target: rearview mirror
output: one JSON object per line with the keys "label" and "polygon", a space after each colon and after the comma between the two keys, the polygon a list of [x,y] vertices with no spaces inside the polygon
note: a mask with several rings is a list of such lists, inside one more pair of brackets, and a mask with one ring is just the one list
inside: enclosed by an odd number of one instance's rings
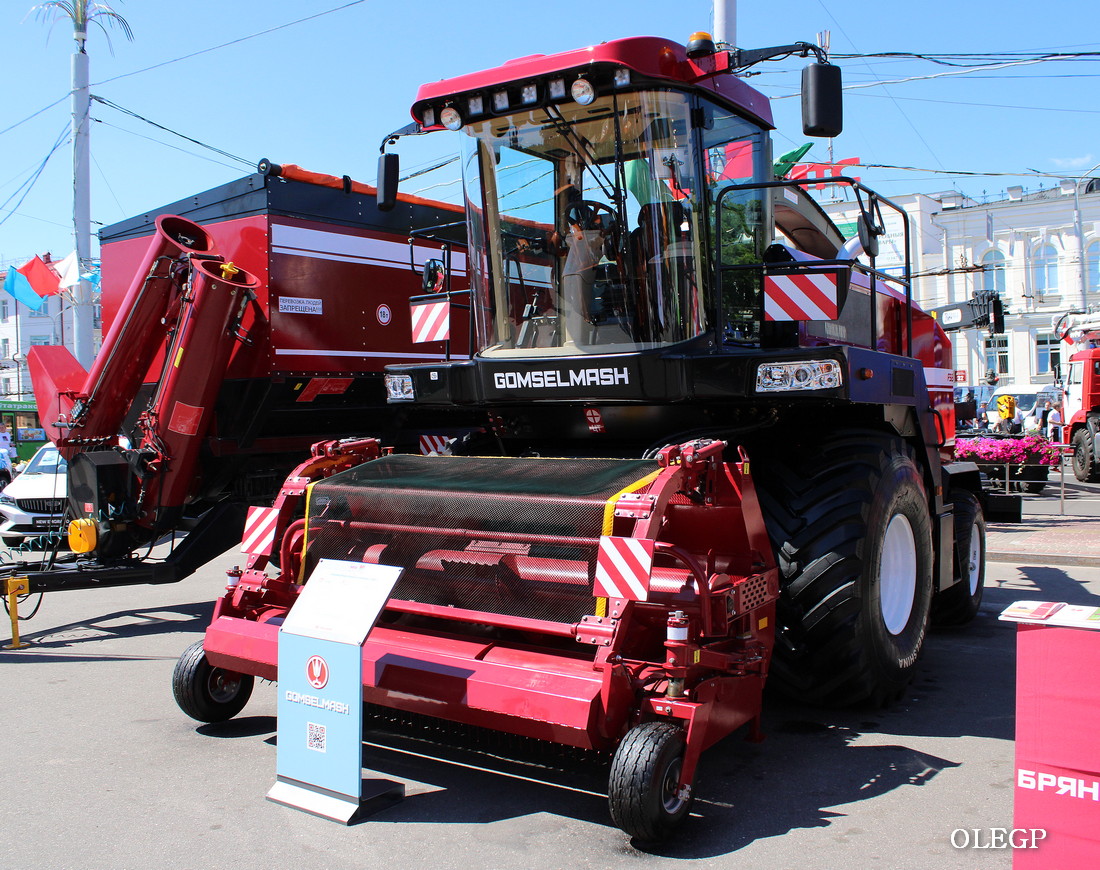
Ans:
{"label": "rearview mirror", "polygon": [[879,232],[877,227],[872,226],[866,214],[860,214],[857,220],[857,226],[859,242],[867,256],[875,259],[879,253]]}
{"label": "rearview mirror", "polygon": [[399,155],[395,153],[389,153],[383,152],[380,156],[378,166],[376,194],[377,202],[377,208],[381,211],[388,211],[393,209],[396,203],[399,183]]}
{"label": "rearview mirror", "polygon": [[802,113],[804,134],[808,136],[830,138],[839,135],[843,128],[842,84],[840,67],[830,64],[814,63],[804,68],[802,75]]}

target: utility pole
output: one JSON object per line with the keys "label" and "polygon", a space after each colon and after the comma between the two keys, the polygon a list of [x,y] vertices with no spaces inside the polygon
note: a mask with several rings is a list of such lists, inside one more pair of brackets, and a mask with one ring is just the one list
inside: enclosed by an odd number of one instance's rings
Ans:
{"label": "utility pole", "polygon": [[713,0],[713,36],[716,43],[725,43],[732,47],[736,47],[736,0]]}
{"label": "utility pole", "polygon": [[[89,272],[92,265],[90,199],[90,100],[89,58],[86,50],[88,23],[96,23],[106,34],[106,30],[98,19],[105,19],[120,28],[129,40],[134,39],[129,24],[105,3],[88,0],[48,0],[33,8],[42,17],[49,17],[59,13],[72,21],[76,47],[71,66],[71,96],[73,163],[73,221],[74,243],[80,275]],[[84,369],[90,369],[94,356],[94,307],[91,284],[82,277],[73,289],[73,338],[74,354]]]}
{"label": "utility pole", "polygon": [[[86,37],[86,22],[74,22],[74,39],[78,48],[72,57],[72,118],[74,199],[73,204],[74,239],[79,271],[81,275],[87,271],[91,262],[90,169],[90,116],[89,59],[85,49]],[[81,365],[87,370],[91,368],[94,355],[94,310],[89,283],[82,276],[73,290],[73,330],[74,354]]]}

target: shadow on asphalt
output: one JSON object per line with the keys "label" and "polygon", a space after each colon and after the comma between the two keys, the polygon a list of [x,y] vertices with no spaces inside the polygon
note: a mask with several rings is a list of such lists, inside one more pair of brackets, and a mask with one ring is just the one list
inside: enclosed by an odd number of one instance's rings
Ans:
{"label": "shadow on asphalt", "polygon": [[[622,833],[623,853],[640,852],[681,860],[708,858],[734,853],[759,840],[783,835],[795,829],[835,826],[838,837],[858,837],[860,831],[843,825],[847,805],[901,789],[920,788],[962,762],[915,749],[914,736],[975,737],[1013,740],[1015,627],[998,621],[1001,591],[994,589],[971,627],[932,631],[912,686],[896,705],[883,709],[826,710],[768,698],[764,712],[764,743],[747,743],[742,730],[705,752],[697,779],[694,810],[674,840],[660,847],[632,842]],[[571,818],[613,829],[606,798],[608,762],[603,756],[474,731],[467,733],[445,723],[437,731],[418,734],[416,727],[385,731],[368,727],[363,760],[368,775],[410,782],[407,799],[367,820],[389,824],[480,824],[543,813]],[[197,732],[216,738],[254,737],[276,729],[271,716],[199,727]]]}
{"label": "shadow on asphalt", "polygon": [[[209,737],[225,739],[234,739],[258,736],[264,734],[273,734],[277,729],[277,719],[273,716],[244,716],[223,722],[203,724],[195,728],[196,733]],[[275,743],[274,736],[264,742]]]}
{"label": "shadow on asphalt", "polygon": [[80,645],[88,642],[127,638],[138,638],[178,632],[204,632],[210,621],[213,611],[213,602],[175,604],[116,611],[87,620],[53,627],[37,632],[31,630],[31,622],[21,623],[21,638],[29,643],[28,648],[15,651],[0,651],[0,662],[19,659],[40,662],[52,660],[74,661],[83,658],[96,661],[163,658],[158,656],[136,656],[94,653],[80,654]]}
{"label": "shadow on asphalt", "polygon": [[1058,601],[1081,605],[1100,605],[1100,595],[1089,591],[1085,582],[1074,578],[1067,570],[1054,566],[1032,566],[1020,563],[1016,568],[1020,575],[1019,581],[999,585],[987,586],[985,597],[991,601],[998,603],[1001,610],[1018,600],[1028,599]]}

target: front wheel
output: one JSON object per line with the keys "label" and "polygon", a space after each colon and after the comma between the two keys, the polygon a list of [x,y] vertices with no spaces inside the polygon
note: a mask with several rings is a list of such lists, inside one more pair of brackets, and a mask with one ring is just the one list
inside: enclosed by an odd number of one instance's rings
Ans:
{"label": "front wheel", "polygon": [[1095,483],[1100,481],[1100,468],[1097,463],[1093,447],[1093,436],[1089,429],[1085,427],[1077,431],[1073,437],[1073,469],[1075,476],[1079,481]]}
{"label": "front wheel", "polygon": [[612,818],[615,824],[631,836],[643,842],[656,842],[667,838],[688,814],[692,801],[691,793],[682,793],[679,785],[685,749],[684,731],[672,722],[652,721],[640,724],[629,731],[617,749],[612,762],[609,784],[609,801]]}
{"label": "front wheel", "polygon": [[173,691],[177,705],[189,716],[199,721],[210,723],[226,721],[241,711],[250,697],[254,684],[254,676],[234,672],[210,665],[205,656],[202,640],[195,642],[185,650],[176,664],[173,675]]}
{"label": "front wheel", "polygon": [[773,452],[775,445],[761,447],[761,458],[754,463],[761,503],[782,574],[776,645],[769,679],[780,691],[803,702],[840,706],[864,702],[883,705],[897,698],[911,679],[925,639],[931,605],[933,556],[927,491],[913,451],[901,438],[865,430],[850,430],[821,443],[791,444],[785,453]]}

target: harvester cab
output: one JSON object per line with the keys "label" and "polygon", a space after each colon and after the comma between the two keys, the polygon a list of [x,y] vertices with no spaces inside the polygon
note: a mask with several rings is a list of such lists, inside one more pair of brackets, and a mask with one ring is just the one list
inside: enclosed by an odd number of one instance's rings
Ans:
{"label": "harvester cab", "polygon": [[[768,101],[731,72],[759,59],[821,50],[806,43],[753,52],[720,52],[696,34],[687,49],[653,37],[621,40],[562,55],[526,57],[489,71],[422,87],[412,110],[421,131],[460,129],[469,244],[479,253],[470,276],[476,358],[454,366],[388,365],[389,399],[421,407],[533,404],[526,414],[505,414],[500,437],[513,442],[508,452],[547,451],[599,416],[604,438],[581,449],[624,456],[640,439],[657,449],[663,436],[718,425],[700,402],[738,403],[747,414],[761,411],[761,397],[790,400],[840,398],[882,405],[885,391],[852,374],[873,369],[859,349],[923,359],[909,374],[934,381],[937,411],[949,418],[943,332],[921,312],[915,325],[908,280],[908,233],[905,212],[852,179],[838,179],[859,205],[858,234],[848,242],[800,182],[774,178]],[[840,129],[839,70],[814,62],[804,76],[804,130],[811,135],[835,135]],[[903,227],[904,267],[889,274],[875,269],[878,241],[891,210]],[[564,401],[610,407],[549,414],[536,406]],[[379,178],[394,178],[396,154],[382,153]],[[625,405],[646,404],[647,413],[622,413]]]}

